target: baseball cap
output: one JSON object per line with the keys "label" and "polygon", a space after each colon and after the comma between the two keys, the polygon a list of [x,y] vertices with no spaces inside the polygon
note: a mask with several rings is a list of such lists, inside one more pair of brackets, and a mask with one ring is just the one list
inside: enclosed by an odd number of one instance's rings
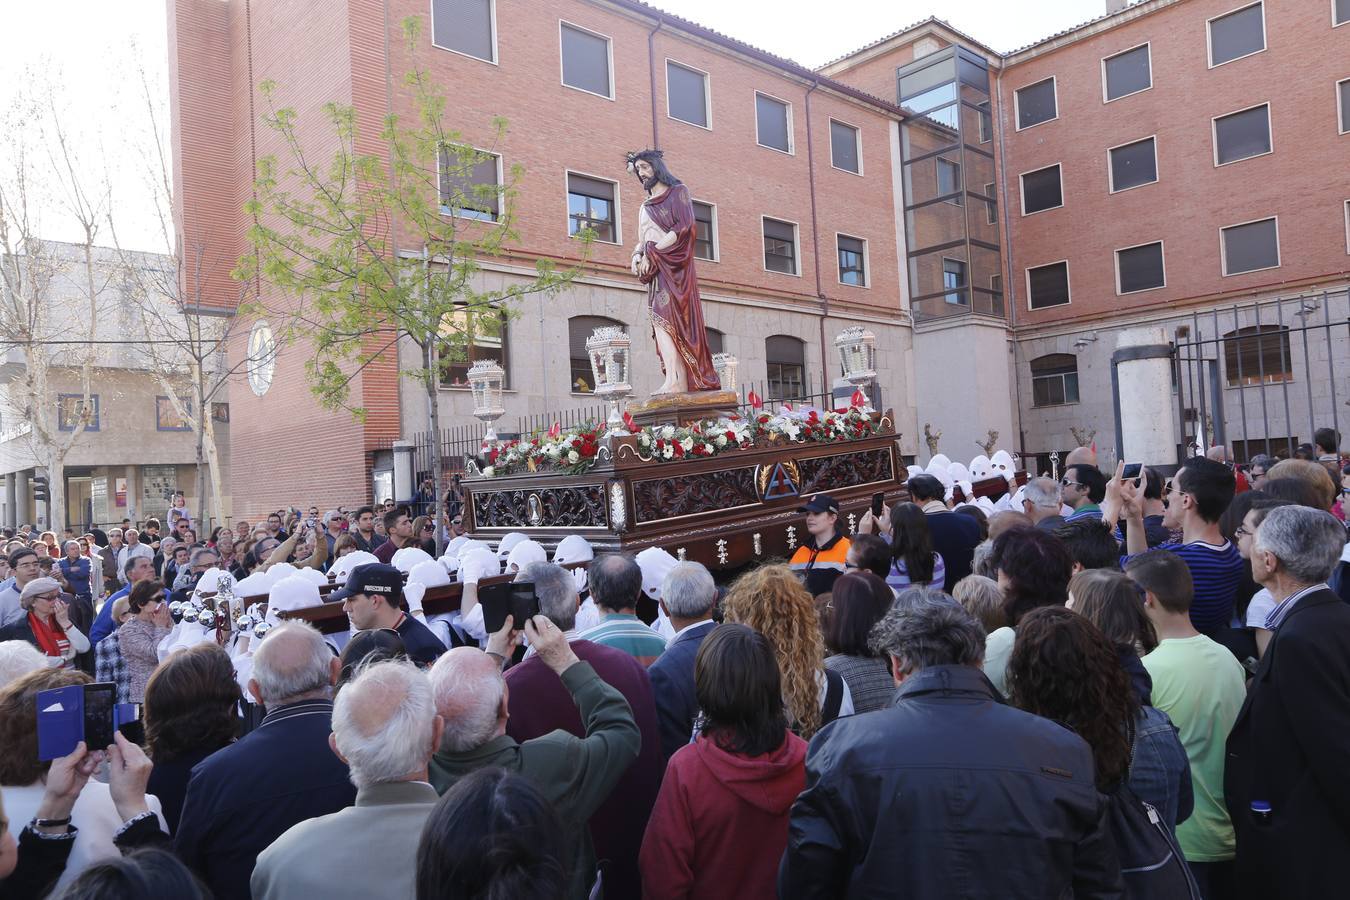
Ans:
{"label": "baseball cap", "polygon": [[374,563],[358,566],[351,570],[344,587],[333,592],[327,598],[328,602],[341,601],[357,594],[370,594],[383,596],[391,606],[399,606],[401,602],[403,581],[402,574],[398,569],[390,565]]}
{"label": "baseball cap", "polygon": [[832,513],[837,515],[839,512],[839,504],[834,498],[826,494],[817,494],[802,506],[798,507],[797,512]]}

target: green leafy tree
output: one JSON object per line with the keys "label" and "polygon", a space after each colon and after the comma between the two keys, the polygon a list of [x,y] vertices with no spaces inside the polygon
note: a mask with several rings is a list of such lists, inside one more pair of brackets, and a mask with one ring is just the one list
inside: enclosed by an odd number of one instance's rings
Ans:
{"label": "green leafy tree", "polygon": [[[537,260],[533,276],[507,277],[501,286],[490,286],[480,276],[482,261],[503,255],[518,238],[515,228],[517,185],[524,171],[516,164],[495,184],[475,177],[475,169],[494,164],[497,156],[471,148],[447,121],[446,100],[422,69],[413,69],[403,80],[416,108],[412,117],[387,116],[375,141],[364,139],[355,109],[333,102],[323,106],[335,151],[323,164],[314,162],[299,138],[297,111],[279,104],[277,84],[266,81],[259,87],[267,109],[262,120],[285,148],[284,160],[271,155],[258,161],[254,198],[245,207],[255,221],[248,234],[254,251],[241,260],[234,277],[246,282],[261,277],[292,301],[283,315],[282,341],[307,341],[311,349],[305,372],[314,396],[328,409],[347,409],[360,419],[367,410],[350,402],[352,381],[373,362],[403,345],[418,350],[417,365],[404,367],[401,374],[422,383],[432,432],[431,459],[436,501],[444,496],[437,389],[446,366],[468,359],[473,340],[499,333],[521,297],[559,292],[577,276],[580,267],[561,270],[549,260]],[[419,19],[403,22],[411,58],[418,56]],[[581,265],[589,258],[591,233],[579,234]],[[495,142],[507,134],[506,120],[494,119]]]}

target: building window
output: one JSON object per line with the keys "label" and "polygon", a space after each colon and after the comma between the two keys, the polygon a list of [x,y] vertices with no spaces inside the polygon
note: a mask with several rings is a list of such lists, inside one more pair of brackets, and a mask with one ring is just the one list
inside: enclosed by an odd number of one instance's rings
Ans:
{"label": "building window", "polygon": [[1263,51],[1266,47],[1263,3],[1259,2],[1208,20],[1210,68]]}
{"label": "building window", "polygon": [[560,23],[560,40],[562,79],[564,85],[612,99],[611,58],[611,43],[608,37],[565,23]]}
{"label": "building window", "polygon": [[100,397],[96,394],[90,394],[88,405],[86,407],[83,394],[64,394],[58,394],[58,430],[67,432],[74,431],[82,420],[86,431],[100,431]]}
{"label": "building window", "polygon": [[830,119],[831,163],[833,167],[857,174],[861,174],[860,133],[856,127]]}
{"label": "building window", "polygon": [[219,423],[228,424],[230,420],[230,408],[228,402],[213,402],[211,405],[211,416],[213,421]]}
{"label": "building window", "polygon": [[588,316],[576,316],[568,319],[569,352],[570,362],[570,391],[574,393],[594,393],[594,377],[586,344],[596,328],[609,326],[622,328],[626,327],[624,323],[606,317]]}
{"label": "building window", "polygon": [[1028,128],[1057,118],[1056,80],[1052,77],[1019,89],[1015,93],[1015,99],[1017,130]]}
{"label": "building window", "polygon": [[1278,267],[1280,263],[1277,218],[1270,218],[1262,220],[1230,226],[1221,229],[1223,272],[1225,276]]}
{"label": "building window", "polygon": [[840,283],[861,287],[867,287],[865,251],[865,240],[840,234],[836,236]]}
{"label": "building window", "polygon": [[984,144],[992,141],[992,119],[990,109],[990,101],[986,100],[978,104],[978,137],[979,143]]}
{"label": "building window", "polygon": [[1151,137],[1113,148],[1108,151],[1109,163],[1110,192],[1114,193],[1156,182],[1158,178],[1158,172],[1156,154],[1156,138]]}
{"label": "building window", "polygon": [[1228,332],[1224,337],[1224,361],[1227,385],[1230,387],[1290,382],[1293,378],[1288,329],[1279,325],[1254,325]]}
{"label": "building window", "polygon": [[1073,354],[1050,354],[1032,360],[1030,364],[1032,377],[1033,407],[1041,407],[1079,403],[1077,359]]}
{"label": "building window", "polygon": [[503,387],[509,389],[510,371],[507,343],[507,320],[505,314],[498,310],[473,313],[457,309],[442,327],[442,335],[455,335],[455,342],[442,344],[439,350],[441,387],[469,388],[468,371],[475,362],[487,359],[495,362],[506,372]]}
{"label": "building window", "polygon": [[596,240],[611,243],[618,243],[616,208],[617,183],[572,173],[568,173],[569,234],[574,235],[589,227],[593,229]]}
{"label": "building window", "polygon": [[1146,43],[1102,60],[1104,101],[1108,102],[1151,88],[1151,60],[1150,45]]}
{"label": "building window", "polygon": [[[714,355],[725,352],[724,348],[725,344],[725,336],[723,332],[717,329],[705,326],[705,339],[709,349],[710,355]],[[735,386],[733,385],[723,386],[728,390],[733,390]]]}
{"label": "building window", "polygon": [[470,148],[456,147],[442,147],[440,154],[440,170],[439,187],[442,213],[462,217],[495,222],[500,214],[501,184],[501,158],[495,154]]}
{"label": "building window", "polygon": [[1002,274],[994,274],[990,276],[989,283],[991,292],[997,296],[1001,300],[1003,292],[1003,278]]}
{"label": "building window", "polygon": [[767,399],[779,400],[788,399],[797,399],[804,396],[805,372],[804,342],[794,337],[783,335],[776,335],[766,338],[767,382],[766,389]]}
{"label": "building window", "polygon": [[496,64],[495,17],[495,0],[432,0],[432,24],[433,44],[439,47]]}
{"label": "building window", "polygon": [[986,224],[991,225],[997,225],[997,206],[995,198],[995,183],[986,183],[984,186],[984,195],[990,199],[985,200],[986,214]]}
{"label": "building window", "polygon": [[1023,216],[1060,207],[1064,204],[1061,180],[1061,168],[1058,163],[1038,170],[1022,174],[1021,181]]}
{"label": "building window", "polygon": [[[182,432],[191,430],[191,426],[187,419],[178,414],[170,398],[166,396],[156,396],[156,431],[171,431]],[[179,398],[181,404],[186,408],[189,404],[188,398]]]}
{"label": "building window", "polygon": [[1269,112],[1269,103],[1215,118],[1213,122],[1213,133],[1215,164],[1222,165],[1272,152]]}
{"label": "building window", "polygon": [[692,202],[696,227],[694,253],[696,258],[712,261],[717,259],[715,207],[711,204],[699,201]]}
{"label": "building window", "polygon": [[1350,133],[1350,78],[1337,82],[1338,110],[1338,133],[1343,134]]}
{"label": "building window", "polygon": [[944,299],[947,304],[967,306],[968,302],[966,287],[967,283],[967,266],[965,261],[943,257],[943,285],[945,292]]}
{"label": "building window", "polygon": [[790,104],[757,92],[755,96],[757,143],[761,146],[787,153],[792,153]]}
{"label": "building window", "polygon": [[1034,309],[1041,309],[1070,303],[1069,273],[1067,260],[1026,269],[1029,308]]}
{"label": "building window", "polygon": [[958,206],[963,205],[961,194],[961,167],[959,163],[939,157],[935,159],[936,170],[937,195],[947,198],[943,201]]}
{"label": "building window", "polygon": [[1333,27],[1345,24],[1350,21],[1350,0],[1333,0]]}
{"label": "building window", "polygon": [[1165,273],[1163,244],[1159,241],[1116,251],[1117,294],[1125,294],[1165,287]]}
{"label": "building window", "polygon": [[793,275],[799,274],[797,269],[796,226],[791,223],[765,217],[762,221],[763,225],[764,253],[764,265],[767,270]]}
{"label": "building window", "polygon": [[710,128],[710,107],[707,74],[668,60],[666,65],[668,112],[669,117],[705,128]]}

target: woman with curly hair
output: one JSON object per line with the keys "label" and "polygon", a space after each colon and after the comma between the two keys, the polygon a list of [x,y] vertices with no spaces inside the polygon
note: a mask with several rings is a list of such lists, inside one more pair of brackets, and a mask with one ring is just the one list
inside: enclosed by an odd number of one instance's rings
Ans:
{"label": "woman with curly hair", "polygon": [[1073,562],[1063,542],[1052,534],[1037,528],[1016,527],[1000,534],[992,543],[989,560],[1004,598],[1003,606],[1007,626],[988,633],[983,670],[998,690],[1007,697],[1005,674],[1019,620],[1030,611],[1043,606],[1063,607],[1067,600]]}
{"label": "woman with curly hair", "polygon": [[1193,792],[1188,757],[1167,714],[1141,704],[1120,661],[1118,646],[1088,619],[1064,608],[1042,608],[1027,614],[1020,625],[1007,672],[1013,705],[1066,726],[1081,736],[1093,750],[1097,788],[1110,794],[1125,778],[1132,793],[1152,805],[1172,830],[1193,811]]}
{"label": "woman with curly hair", "polygon": [[853,702],[846,682],[838,673],[824,666],[824,642],[813,598],[788,565],[764,565],[744,574],[733,584],[724,601],[724,621],[746,625],[764,635],[774,649],[783,684],[783,698],[792,729],[807,740],[824,725],[838,717],[854,714]]}
{"label": "woman with curly hair", "polygon": [[147,789],[161,799],[164,817],[172,833],[177,830],[189,777],[194,766],[235,739],[238,726],[238,705],[241,695],[229,654],[214,642],[205,642],[171,655],[151,675],[145,690],[144,719],[147,751],[154,764]]}

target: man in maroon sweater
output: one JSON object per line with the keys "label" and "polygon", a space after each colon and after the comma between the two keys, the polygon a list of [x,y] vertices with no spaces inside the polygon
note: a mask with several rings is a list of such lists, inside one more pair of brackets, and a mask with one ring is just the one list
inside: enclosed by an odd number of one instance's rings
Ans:
{"label": "man in maroon sweater", "polygon": [[[574,638],[575,620],[580,601],[573,579],[565,569],[549,563],[533,563],[518,578],[522,581],[533,581],[542,613],[567,634],[571,649],[579,659],[589,663],[603,681],[620,691],[629,703],[642,738],[639,756],[620,780],[610,797],[589,820],[597,860],[609,860],[604,866],[605,898],[641,898],[638,858],[642,838],[661,783],[664,767],[652,688],[645,668],[629,653]],[[523,662],[504,673],[509,688],[507,734],[520,743],[561,729],[579,737],[586,736],[577,707],[559,678],[535,654],[528,654]]]}

